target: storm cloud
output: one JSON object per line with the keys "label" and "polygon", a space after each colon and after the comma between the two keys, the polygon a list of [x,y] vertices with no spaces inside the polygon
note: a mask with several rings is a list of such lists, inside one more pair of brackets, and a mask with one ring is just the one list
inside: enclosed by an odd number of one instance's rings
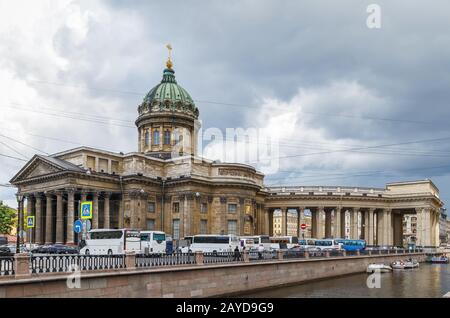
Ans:
{"label": "storm cloud", "polygon": [[[190,93],[199,108],[204,128],[250,127],[265,128],[280,138],[279,173],[266,175],[266,184],[303,185],[321,184],[383,187],[386,182],[430,178],[439,186],[443,201],[449,200],[450,144],[448,122],[450,115],[450,4],[445,1],[372,1],[91,1],[0,1],[0,135],[0,154],[28,159],[36,152],[30,145],[47,153],[55,153],[81,144],[116,151],[137,151],[137,133],[133,123],[137,115],[137,106],[148,91],[160,81],[167,53],[164,45],[171,42],[177,81]],[[25,162],[1,156],[0,183],[7,183]],[[367,5],[377,3],[381,9],[381,29],[369,29],[366,24]],[[14,205],[13,188],[0,188],[0,199]],[[24,145],[3,136],[10,137],[28,145]]]}

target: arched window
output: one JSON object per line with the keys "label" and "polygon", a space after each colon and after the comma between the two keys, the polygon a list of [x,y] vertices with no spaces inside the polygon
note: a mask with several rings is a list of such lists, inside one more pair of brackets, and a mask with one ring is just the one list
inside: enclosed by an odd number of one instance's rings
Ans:
{"label": "arched window", "polygon": [[165,130],[164,133],[164,144],[166,145],[170,145],[171,141],[171,134],[170,130]]}
{"label": "arched window", "polygon": [[145,145],[148,146],[150,145],[150,135],[148,131],[146,131],[145,134]]}
{"label": "arched window", "polygon": [[153,145],[159,145],[160,141],[160,135],[159,130],[154,130],[153,133]]}

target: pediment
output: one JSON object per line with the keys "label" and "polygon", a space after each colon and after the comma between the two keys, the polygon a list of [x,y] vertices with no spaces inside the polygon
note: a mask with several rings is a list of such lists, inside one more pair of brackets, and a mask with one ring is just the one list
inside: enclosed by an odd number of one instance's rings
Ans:
{"label": "pediment", "polygon": [[41,161],[39,162],[38,162],[26,172],[23,176],[24,179],[32,178],[57,172],[62,171],[62,170]]}
{"label": "pediment", "polygon": [[56,173],[68,170],[74,170],[81,169],[77,167],[73,167],[68,163],[64,161],[52,158],[35,155],[13,178],[10,182],[13,184],[17,182],[23,181],[34,178],[42,176],[50,175]]}

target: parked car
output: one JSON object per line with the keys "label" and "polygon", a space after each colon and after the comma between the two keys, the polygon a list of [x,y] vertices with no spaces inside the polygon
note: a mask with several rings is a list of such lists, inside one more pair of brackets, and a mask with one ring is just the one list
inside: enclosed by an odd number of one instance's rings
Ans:
{"label": "parked car", "polygon": [[13,254],[10,249],[6,246],[0,246],[0,257],[14,256],[14,252]]}
{"label": "parked car", "polygon": [[79,252],[77,248],[75,247],[66,246],[61,244],[54,244],[50,245],[46,245],[40,246],[32,250],[31,253],[36,254],[78,254]]}

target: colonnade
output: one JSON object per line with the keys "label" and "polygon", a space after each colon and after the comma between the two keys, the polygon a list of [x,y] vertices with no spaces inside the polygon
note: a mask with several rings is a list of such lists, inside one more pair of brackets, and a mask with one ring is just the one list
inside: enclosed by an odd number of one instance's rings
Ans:
{"label": "colonnade", "polygon": [[[415,240],[416,245],[425,246],[435,246],[439,245],[439,210],[430,207],[402,208],[346,207],[324,207],[326,206],[305,207],[279,206],[281,207],[267,207],[265,217],[266,228],[269,229],[269,235],[273,235],[273,213],[276,209],[281,211],[282,235],[288,235],[288,229],[287,223],[288,217],[288,211],[296,210],[297,214],[297,231],[296,235],[300,238],[307,233],[311,233],[310,237],[317,238],[336,238],[365,239],[368,245],[383,245],[396,246],[403,245],[403,214],[415,214],[417,218],[417,222],[415,228]],[[307,231],[301,231],[300,225],[306,223],[305,211],[307,208],[311,214],[311,220]]]}
{"label": "colonnade", "polygon": [[[80,202],[89,200],[92,201],[92,215],[91,226],[93,229],[100,228],[110,228],[112,220],[110,199],[113,194],[112,192],[106,192],[83,190],[78,190],[74,188],[66,188],[61,190],[32,193],[25,193],[24,198],[26,205],[27,215],[35,215],[35,226],[33,230],[32,241],[38,244],[76,244],[76,235],[73,229],[74,220],[78,219],[79,213]],[[120,222],[120,218],[116,215],[114,219]],[[99,208],[101,202],[102,209]]]}

